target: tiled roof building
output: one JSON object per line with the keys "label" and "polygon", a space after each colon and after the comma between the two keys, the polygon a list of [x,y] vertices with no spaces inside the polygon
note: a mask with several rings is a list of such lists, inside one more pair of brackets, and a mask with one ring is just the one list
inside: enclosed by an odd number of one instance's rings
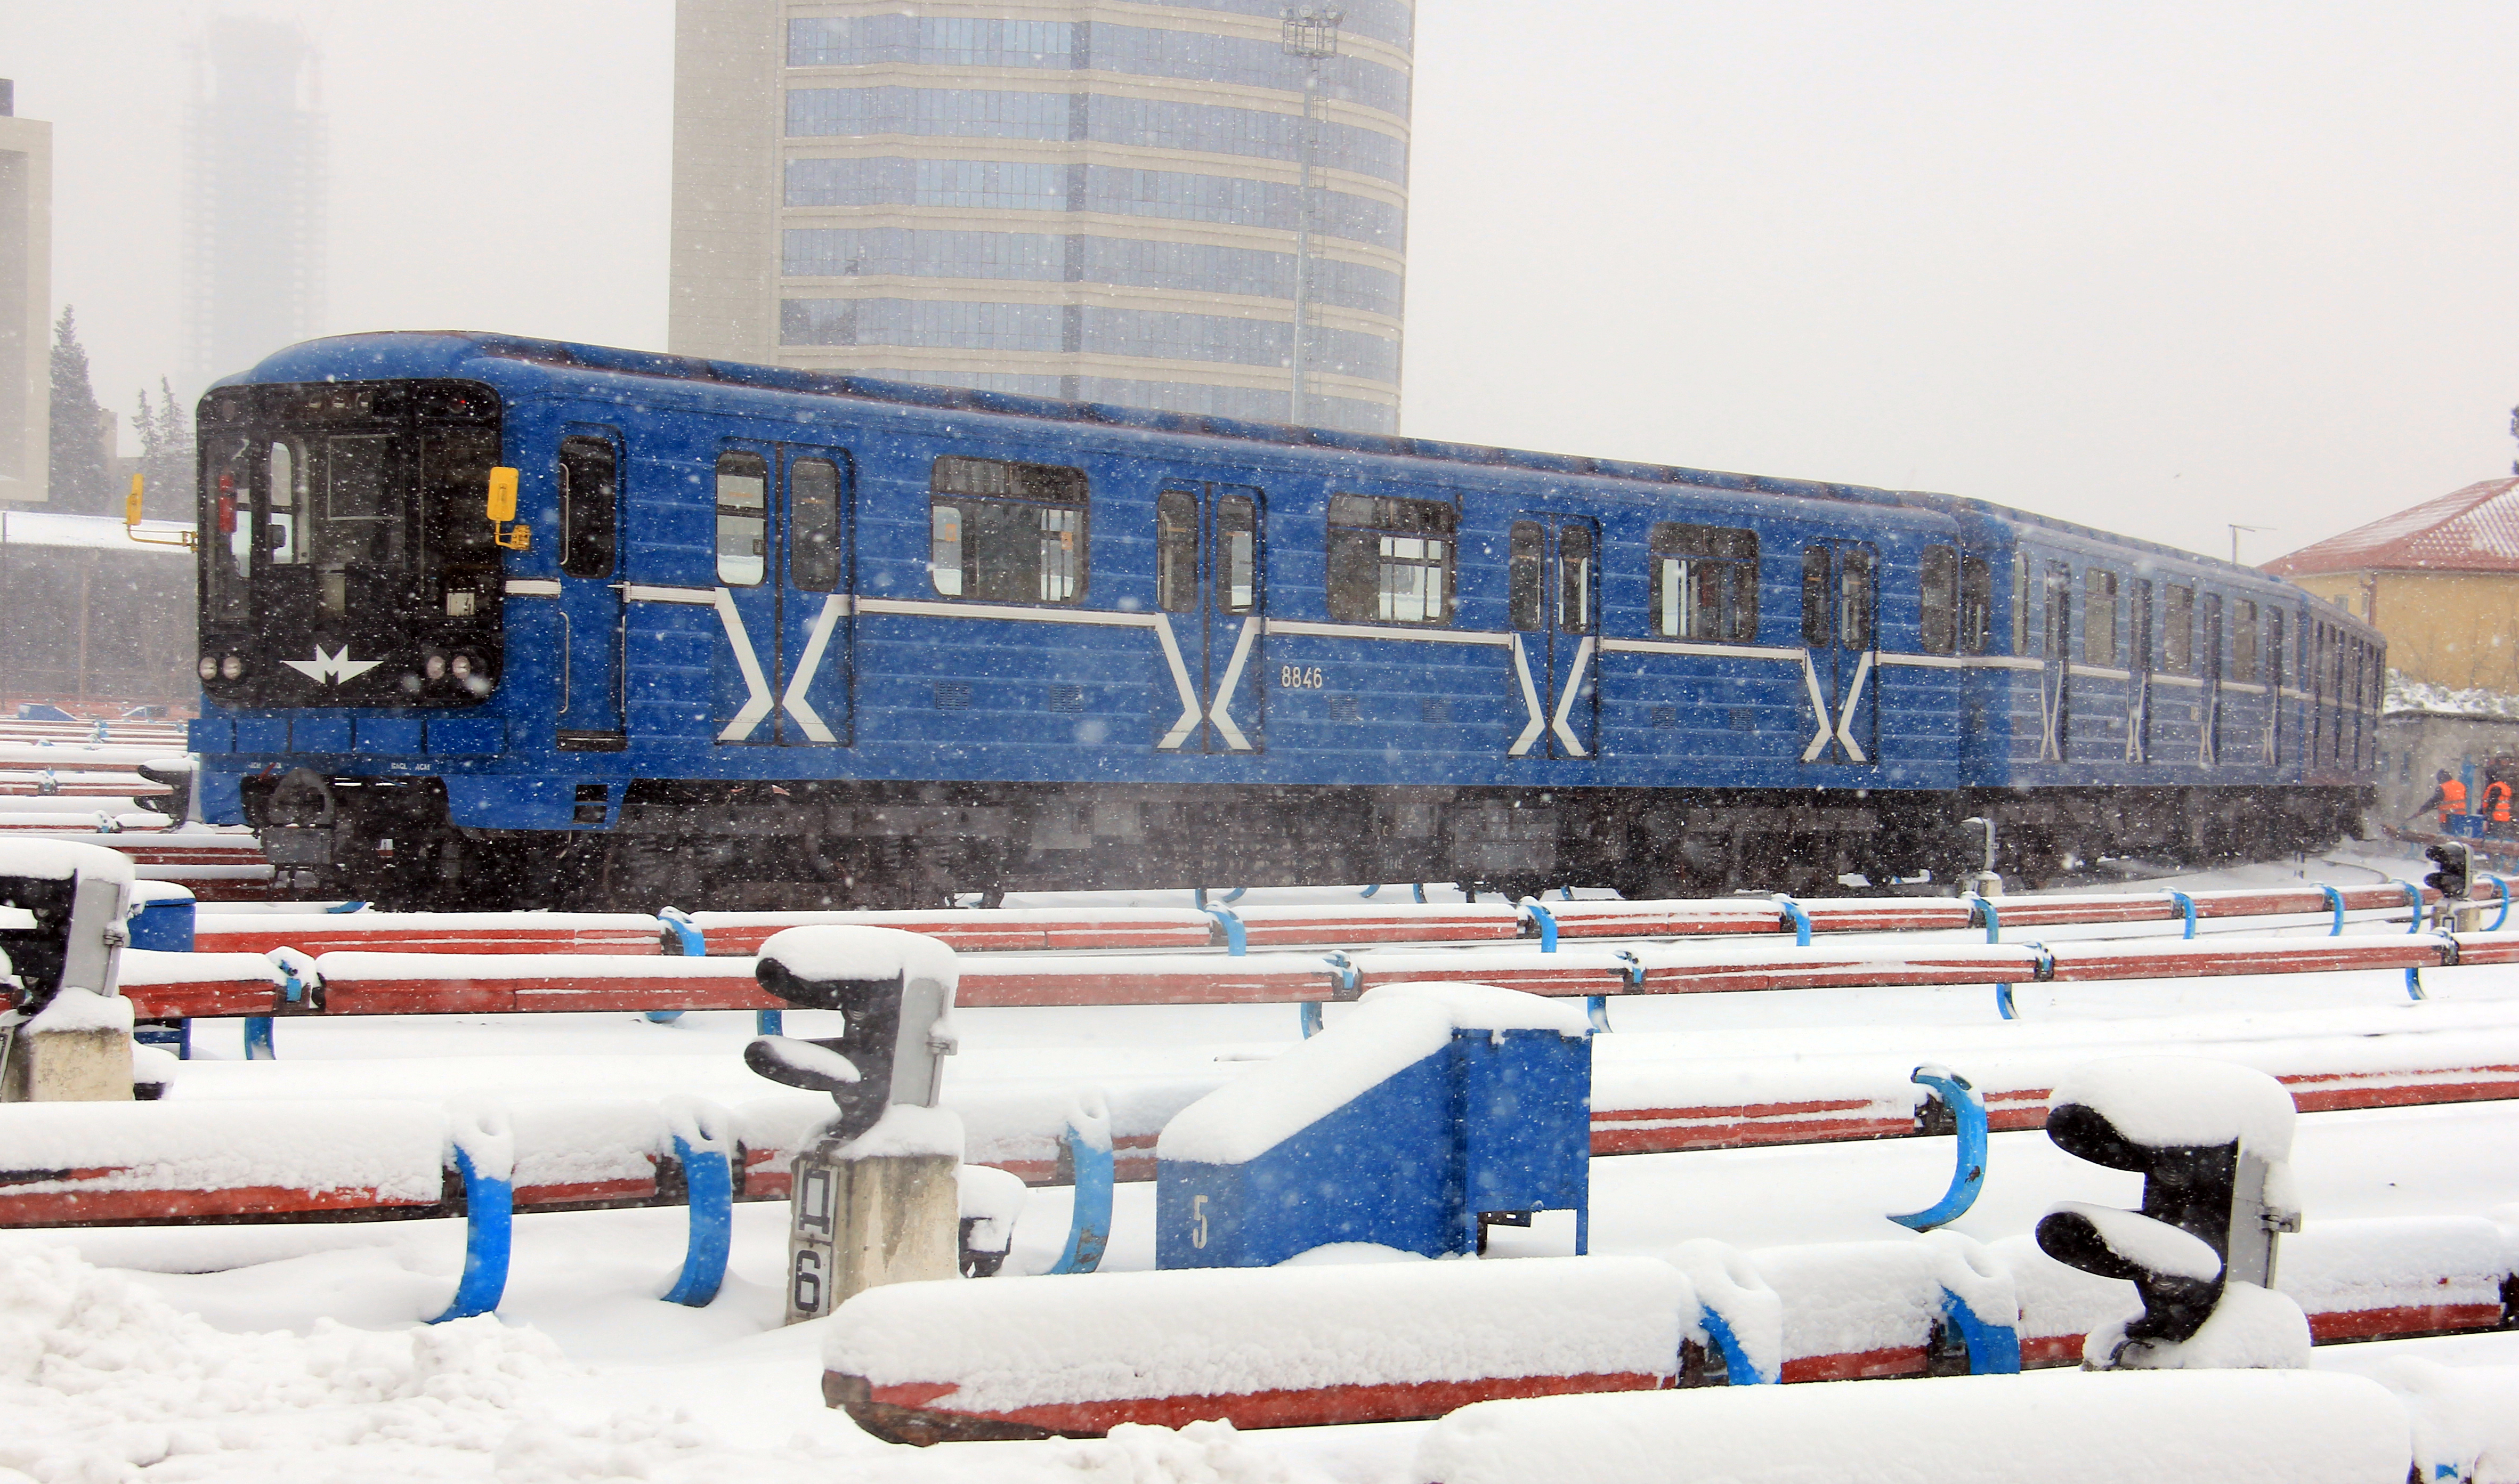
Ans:
{"label": "tiled roof building", "polygon": [[2371,621],[2387,636],[2390,666],[2413,678],[2451,687],[2519,690],[2519,478],[2498,478],[2476,483],[2300,549],[2263,567]]}

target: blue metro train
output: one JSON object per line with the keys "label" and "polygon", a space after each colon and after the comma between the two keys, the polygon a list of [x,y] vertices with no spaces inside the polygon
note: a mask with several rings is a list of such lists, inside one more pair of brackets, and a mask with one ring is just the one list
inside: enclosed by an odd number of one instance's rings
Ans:
{"label": "blue metro train", "polygon": [[201,794],[208,819],[251,824],[295,886],[404,902],[907,904],[1026,887],[1444,879],[1524,891],[1566,882],[1685,894],[1744,885],[1807,890],[1967,865],[1961,817],[1998,818],[2008,870],[2041,877],[2066,856],[2159,851],[2194,857],[2311,848],[2353,828],[2370,794],[2383,658],[2378,634],[2337,608],[2252,570],[1969,500],[1094,406],[474,333],[374,333],[299,344],[212,388],[199,403]]}

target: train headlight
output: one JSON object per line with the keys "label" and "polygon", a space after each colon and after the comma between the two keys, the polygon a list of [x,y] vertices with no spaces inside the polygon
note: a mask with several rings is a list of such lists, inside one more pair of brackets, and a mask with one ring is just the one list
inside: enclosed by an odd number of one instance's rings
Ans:
{"label": "train headlight", "polygon": [[444,655],[431,652],[424,658],[423,671],[427,679],[431,681],[443,680],[447,672],[447,661]]}
{"label": "train headlight", "polygon": [[469,679],[473,672],[474,664],[470,656],[465,654],[458,654],[451,660],[451,672],[458,680]]}
{"label": "train headlight", "polygon": [[216,657],[205,655],[199,661],[198,672],[201,680],[208,681],[217,678],[220,672],[220,662]]}
{"label": "train headlight", "polygon": [[221,677],[233,681],[241,678],[245,669],[244,663],[240,655],[232,653],[223,658],[219,663],[218,672]]}

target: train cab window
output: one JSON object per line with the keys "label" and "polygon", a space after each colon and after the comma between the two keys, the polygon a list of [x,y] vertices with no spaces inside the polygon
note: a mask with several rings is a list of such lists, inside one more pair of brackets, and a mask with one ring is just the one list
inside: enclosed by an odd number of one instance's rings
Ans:
{"label": "train cab window", "polygon": [[2243,682],[2254,682],[2259,678],[2258,629],[2257,607],[2252,601],[2233,601],[2232,609],[2230,676]]}
{"label": "train cab window", "polygon": [[2085,575],[2084,647],[2086,664],[2113,668],[2117,659],[2117,605],[2119,579],[2115,573],[2091,568]]}
{"label": "train cab window", "polygon": [[1257,500],[1247,494],[1226,494],[1219,498],[1216,508],[1216,539],[1215,608],[1222,613],[1239,615],[1257,612],[1259,597],[1259,515]]}
{"label": "train cab window", "polygon": [[2191,588],[2172,585],[2165,587],[2160,637],[2160,670],[2173,675],[2191,675],[2194,670],[2194,622],[2195,594]]}
{"label": "train cab window", "polygon": [[254,530],[251,491],[254,469],[254,443],[234,433],[213,437],[205,431],[204,482],[212,492],[213,502],[208,518],[214,533],[203,541],[202,571],[209,618],[229,622],[243,622],[249,618],[251,543]]}
{"label": "train cab window", "polygon": [[1993,600],[1993,582],[1990,563],[1975,554],[1963,553],[1961,560],[1960,633],[1963,652],[1969,655],[1983,655],[1990,649]]}
{"label": "train cab window", "polygon": [[788,581],[798,590],[828,592],[837,587],[840,574],[840,494],[842,474],[834,460],[817,458],[796,458],[789,466]]}
{"label": "train cab window", "polygon": [[1662,637],[1740,643],[1753,642],[1757,625],[1757,535],[1751,530],[1663,522],[1655,524],[1651,537],[1653,633]]}
{"label": "train cab window", "polygon": [[1189,612],[1198,609],[1199,514],[1197,497],[1185,490],[1166,490],[1159,493],[1157,507],[1157,604],[1165,612]]}
{"label": "train cab window", "polygon": [[305,445],[297,439],[281,439],[270,444],[266,459],[268,513],[262,546],[263,561],[271,565],[294,565],[306,561],[311,551],[311,544],[301,539],[302,516],[311,503],[307,498],[307,462]]}
{"label": "train cab window", "polygon": [[1921,648],[1926,654],[1946,655],[1954,653],[1958,646],[1960,604],[1960,559],[1956,546],[1937,545],[1924,547],[1920,566],[1921,611]]}
{"label": "train cab window", "polygon": [[1451,621],[1457,508],[1448,502],[1334,493],[1327,510],[1327,606],[1336,620],[1433,625]]}
{"label": "train cab window", "polygon": [[931,473],[931,579],[936,591],[944,595],[1010,601],[1073,604],[1081,601],[1087,586],[1087,522],[1089,487],[1085,473],[1078,468],[947,456],[934,461]]}
{"label": "train cab window", "polygon": [[1545,530],[1538,522],[1514,522],[1509,531],[1508,584],[1510,628],[1518,632],[1539,632],[1543,627],[1543,604]]}
{"label": "train cab window", "polygon": [[586,578],[609,576],[614,566],[617,513],[617,460],[613,442],[602,437],[575,436],[562,439],[557,458],[558,504],[562,570],[568,576]]}
{"label": "train cab window", "polygon": [[767,577],[767,517],[768,464],[760,455],[732,449],[722,454],[717,463],[715,548],[717,581],[727,586],[758,586]]}

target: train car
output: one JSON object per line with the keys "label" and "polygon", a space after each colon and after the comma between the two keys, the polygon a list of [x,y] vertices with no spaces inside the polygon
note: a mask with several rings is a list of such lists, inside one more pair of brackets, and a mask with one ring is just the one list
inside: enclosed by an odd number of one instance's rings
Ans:
{"label": "train car", "polygon": [[1965,862],[1958,819],[1996,817],[2012,872],[2154,846],[2232,854],[2323,844],[2352,826],[2370,790],[2379,642],[2366,625],[2257,572],[1967,500],[1014,397],[477,333],[384,333],[307,342],[213,387],[200,402],[200,791],[207,818],[250,824],[296,888],[407,903],[889,905],[1027,888],[1437,879],[1521,891],[1576,883],[1671,893],[1947,876]]}

